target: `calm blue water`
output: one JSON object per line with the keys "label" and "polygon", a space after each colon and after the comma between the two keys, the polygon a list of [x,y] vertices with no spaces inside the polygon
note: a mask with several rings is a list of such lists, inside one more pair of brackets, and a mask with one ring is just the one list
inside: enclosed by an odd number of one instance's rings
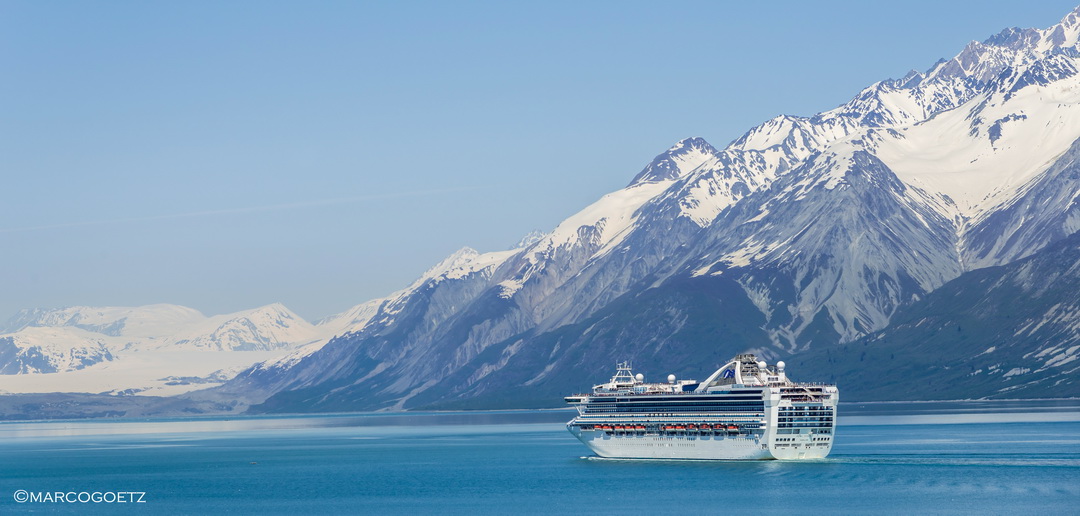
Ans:
{"label": "calm blue water", "polygon": [[[1010,405],[991,411],[936,405],[915,410],[910,406],[851,407],[843,413],[833,452],[827,459],[813,462],[700,462],[607,460],[595,458],[562,427],[571,414],[560,411],[394,415],[353,415],[275,418],[0,423],[0,513],[38,512],[193,514],[244,513],[444,514],[449,513],[657,513],[718,514],[731,512],[776,513],[969,513],[1075,514],[1080,506],[1080,406],[1034,407]],[[144,503],[78,503],[78,492],[143,492]],[[16,491],[73,493],[77,503],[44,502],[15,503]]]}

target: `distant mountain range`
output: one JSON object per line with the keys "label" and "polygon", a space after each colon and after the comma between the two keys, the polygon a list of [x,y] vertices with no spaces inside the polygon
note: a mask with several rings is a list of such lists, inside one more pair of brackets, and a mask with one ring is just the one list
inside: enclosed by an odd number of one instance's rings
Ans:
{"label": "distant mountain range", "polygon": [[[532,235],[512,250],[488,253],[462,249],[425,273],[409,287],[313,326],[290,322],[296,335],[315,335],[309,345],[248,368],[220,387],[191,394],[192,399],[240,400],[257,412],[552,406],[567,392],[583,389],[607,375],[617,359],[632,359],[652,375],[704,376],[736,352],[751,351],[770,360],[783,358],[796,379],[836,379],[847,400],[979,397],[1059,397],[1080,395],[1075,375],[1080,350],[1076,279],[1078,259],[1075,235],[1080,228],[1080,8],[1049,29],[1008,29],[920,72],[873,84],[842,106],[810,117],[781,116],[759,125],[721,150],[698,138],[683,139],[651,161],[625,188],[608,194],[543,235]],[[169,344],[233,350],[249,344],[261,350],[284,341],[263,331],[287,321],[279,316],[221,332],[203,330]],[[89,339],[80,348],[87,354],[53,360],[61,369],[104,360],[117,349]],[[82,317],[69,327],[108,336],[115,322]]]}
{"label": "distant mountain range", "polygon": [[[252,310],[210,317],[190,308],[174,305],[155,305],[139,307],[73,307],[51,310],[24,310],[0,328],[0,376],[0,392],[40,392],[41,387],[60,392],[102,392],[129,394],[144,393],[175,394],[220,383],[235,374],[221,369],[243,368],[271,357],[288,353],[301,346],[326,341],[335,334],[346,331],[355,320],[332,320],[321,326],[313,326],[278,303]],[[179,382],[177,374],[190,375],[195,370],[198,377]],[[114,386],[103,391],[100,386]]]}

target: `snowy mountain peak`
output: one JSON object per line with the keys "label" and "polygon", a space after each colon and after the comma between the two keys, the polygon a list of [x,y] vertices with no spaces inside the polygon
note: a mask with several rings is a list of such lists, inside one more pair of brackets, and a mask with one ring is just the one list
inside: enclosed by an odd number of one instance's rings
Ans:
{"label": "snowy mountain peak", "polygon": [[277,326],[286,327],[290,327],[297,324],[298,321],[309,324],[281,303],[273,303],[250,310],[236,313],[234,316],[241,316],[251,320],[256,320],[270,322]]}
{"label": "snowy mountain peak", "polygon": [[[1080,8],[1066,15],[1059,24],[1045,29],[1009,28],[980,42],[972,41],[951,59],[940,60],[924,73],[911,71],[899,79],[878,82],[860,91],[852,100],[834,109],[809,117],[779,116],[752,129],[724,150],[757,151],[776,160],[775,174],[764,171],[761,176],[767,178],[785,173],[781,165],[793,167],[818,152],[848,145],[860,146],[884,160],[905,182],[939,198],[933,202],[948,219],[973,221],[1015,196],[1029,182],[1077,139],[1077,78],[1080,74]],[[713,215],[709,210],[701,220]]]}
{"label": "snowy mountain peak", "polygon": [[940,61],[927,71],[926,78],[944,80],[959,78],[973,80],[980,84],[992,81],[1009,67],[1016,67],[1058,53],[1076,51],[1080,32],[1080,7],[1065,16],[1060,23],[1045,29],[1022,28],[1009,28],[981,42],[973,41],[952,59]]}
{"label": "snowy mountain peak", "polygon": [[537,243],[547,236],[546,232],[538,230],[534,230],[523,237],[512,247],[510,249],[512,250],[525,248]]}
{"label": "snowy mountain peak", "polygon": [[463,247],[445,258],[423,274],[407,288],[390,295],[389,298],[398,299],[404,297],[420,288],[427,283],[437,283],[447,280],[455,280],[465,278],[475,273],[483,273],[488,274],[511,256],[520,252],[520,248],[503,251],[490,252],[482,254],[469,247]]}
{"label": "snowy mountain peak", "polygon": [[316,326],[327,336],[335,336],[361,330],[378,312],[385,302],[386,298],[379,298],[357,305],[342,313],[333,315],[317,322]]}
{"label": "snowy mountain peak", "polygon": [[425,272],[417,281],[417,283],[422,283],[427,280],[432,279],[437,279],[446,276],[458,275],[468,269],[468,265],[477,257],[481,254],[477,251],[469,247],[462,247],[448,256]]}
{"label": "snowy mountain peak", "polygon": [[717,150],[701,137],[691,137],[679,141],[665,152],[660,154],[635,177],[628,186],[651,182],[656,182],[677,179],[684,176],[712,157],[716,156]]}
{"label": "snowy mountain peak", "polygon": [[1079,41],[1080,31],[1080,6],[1079,6],[1064,17],[1059,24],[1046,30],[1046,38],[1051,45],[1056,48],[1071,47],[1076,47]]}
{"label": "snowy mountain peak", "polygon": [[293,313],[280,302],[276,302],[266,305],[262,306],[252,310],[252,312],[270,313],[281,314],[286,313],[290,314]]}
{"label": "snowy mountain peak", "polygon": [[253,350],[268,351],[290,349],[319,339],[322,335],[315,327],[280,304],[275,303],[255,309],[212,317],[182,334],[178,335],[167,345],[171,349],[201,349],[242,351]]}

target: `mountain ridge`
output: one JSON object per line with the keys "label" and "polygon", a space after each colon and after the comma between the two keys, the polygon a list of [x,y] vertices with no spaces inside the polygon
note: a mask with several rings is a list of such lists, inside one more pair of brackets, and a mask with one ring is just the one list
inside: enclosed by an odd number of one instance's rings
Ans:
{"label": "mountain ridge", "polygon": [[[513,369],[520,375],[495,383],[504,387],[527,382],[531,366],[544,371],[558,363],[559,347],[543,365],[526,358],[549,334],[599,315],[616,300],[667,285],[727,277],[741,288],[725,290],[728,301],[744,300],[765,316],[764,334],[745,344],[769,356],[849,342],[885,327],[895,312],[975,267],[998,265],[1037,251],[1072,228],[1075,210],[1069,199],[1059,196],[1052,207],[1042,206],[1040,227],[1024,226],[1026,214],[1001,212],[1002,206],[1036,205],[1035,182],[1069,186],[1072,168],[1060,160],[1080,135],[1080,116],[1055,98],[1071,105],[1075,79],[1076,12],[1072,12],[1058,25],[1044,30],[1006,31],[962,50],[957,56],[899,80],[874,83],[843,105],[811,117],[780,116],[755,127],[721,151],[694,137],[682,140],[650,162],[629,184],[561,223],[548,237],[508,256],[488,273],[425,286],[388,314],[291,366],[305,372],[290,379],[288,369],[264,370],[284,392],[269,398],[260,410],[289,410],[304,406],[402,409],[429,398],[430,389],[468,394],[477,381]],[[949,169],[915,169],[903,144],[920,138],[969,146],[979,162],[993,192],[960,199],[948,186]],[[1042,161],[1021,169],[1011,159],[1030,143],[1031,128],[1049,121],[1055,130],[1035,142]],[[633,347],[633,334],[605,344],[613,349]],[[966,247],[970,236],[986,237],[977,248]],[[1024,250],[1008,244],[1009,239],[1026,243]],[[1002,163],[1002,175],[987,175]]]}

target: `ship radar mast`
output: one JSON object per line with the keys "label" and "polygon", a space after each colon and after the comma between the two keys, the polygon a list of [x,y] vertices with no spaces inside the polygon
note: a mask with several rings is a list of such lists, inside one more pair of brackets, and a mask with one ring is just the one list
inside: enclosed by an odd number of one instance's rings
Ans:
{"label": "ship radar mast", "polygon": [[642,383],[643,379],[642,375],[635,376],[632,370],[632,363],[628,361],[617,362],[616,372],[607,383],[594,386],[594,390],[607,391],[616,391],[632,389],[636,385]]}
{"label": "ship radar mast", "polygon": [[625,384],[627,383],[631,384],[635,383],[635,378],[632,369],[632,361],[622,361],[617,363],[617,370],[614,376],[611,378],[610,383],[615,384]]}

